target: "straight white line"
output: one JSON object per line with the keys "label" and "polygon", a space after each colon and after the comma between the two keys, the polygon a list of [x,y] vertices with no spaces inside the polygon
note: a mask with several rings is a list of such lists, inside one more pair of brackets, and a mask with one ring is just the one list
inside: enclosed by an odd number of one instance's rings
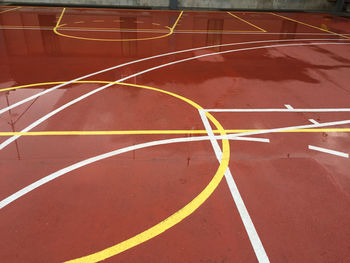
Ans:
{"label": "straight white line", "polygon": [[206,109],[203,111],[210,112],[350,112],[350,108],[329,108],[301,109],[297,109],[291,108],[293,109]]}
{"label": "straight white line", "polygon": [[248,132],[237,134],[231,134],[233,135],[229,138],[244,136],[257,135],[270,133],[274,133],[291,130],[302,129],[314,128],[323,127],[334,126],[341,125],[350,124],[350,120],[345,120],[341,121],[337,121],[324,123],[295,126],[281,128],[265,129],[266,130]]}
{"label": "straight white line", "polygon": [[291,105],[287,104],[285,104],[285,107],[290,110],[293,110],[294,109]]}
{"label": "straight white line", "polygon": [[342,152],[337,151],[328,149],[315,146],[310,145],[307,147],[311,150],[313,150],[326,153],[339,156],[342,157],[349,158],[349,154]]}
{"label": "straight white line", "polygon": [[[192,137],[171,139],[167,140],[155,141],[143,144],[136,145],[117,150],[112,152],[93,157],[72,165],[68,167],[47,176],[20,190],[14,194],[0,202],[0,209],[15,200],[27,193],[44,184],[64,174],[81,167],[100,160],[129,151],[151,146],[165,144],[174,142],[178,142],[197,141],[206,140],[210,139],[209,136],[200,136],[196,137]],[[321,127],[332,126],[337,125],[350,124],[350,120],[343,120],[345,121],[340,121],[318,124],[296,126],[286,127],[281,128],[269,129],[261,131],[248,132],[239,134],[233,134],[222,136],[216,136],[215,138],[219,139],[223,139],[227,138],[231,140],[232,139],[242,136],[247,136],[252,135],[273,133],[275,132],[307,128]],[[57,176],[53,174],[55,174],[64,170],[65,172]]]}
{"label": "straight white line", "polygon": [[[245,51],[262,49],[271,48],[281,47],[302,46],[325,45],[349,45],[349,43],[340,43],[328,42],[322,43],[303,43],[289,44],[271,45],[255,47],[236,49],[206,54],[196,56],[167,63],[154,67],[148,69],[128,76],[124,78],[118,80],[115,82],[121,82],[129,79],[157,69],[184,62],[194,60],[199,58],[211,56],[221,54],[231,53]],[[59,112],[80,101],[90,96],[111,86],[115,83],[111,83],[91,91],[67,103],[45,115],[19,132],[27,132],[40,124]],[[8,145],[12,142],[22,136],[20,135],[14,135],[0,144],[0,150],[4,149]]]}
{"label": "straight white line", "polygon": [[[305,41],[322,41],[338,40],[336,39],[294,39],[292,40],[275,40],[259,41],[255,41],[235,43],[224,44],[208,46],[177,51],[161,54],[129,62],[108,68],[92,73],[88,74],[66,82],[45,90],[36,94],[26,98],[11,105],[0,110],[0,115],[11,109],[21,105],[25,103],[38,97],[53,91],[57,89],[70,84],[74,82],[106,72],[112,70],[126,66],[137,63],[149,60],[166,56],[194,51],[199,50],[219,47],[232,46],[250,44],[268,43],[281,42]],[[342,39],[342,41],[350,41],[350,40]]]}
{"label": "straight white line", "polygon": [[[270,262],[262,243],[257,232],[242,198],[239,191],[237,186],[230,171],[229,166],[225,172],[225,178],[229,188],[234,201],[238,210],[243,223],[257,258],[260,263],[265,263]],[[199,110],[199,113],[205,128],[207,132],[209,137],[216,156],[220,164],[222,157],[222,152],[213,132],[209,122],[203,110]]]}
{"label": "straight white line", "polygon": [[[174,143],[191,142],[195,142],[207,140],[211,140],[209,136],[196,136],[192,137],[185,137],[168,139],[148,142],[126,147],[103,154],[84,160],[62,169],[47,176],[27,186],[4,199],[0,203],[0,210],[6,206],[24,195],[45,184],[65,174],[82,167],[92,163],[124,153],[144,148],[160,145],[170,144]],[[259,142],[268,142],[266,139],[262,138],[246,137],[248,138],[232,138],[232,135],[226,135],[224,136],[215,136],[213,137],[219,140],[226,139]]]}
{"label": "straight white line", "polygon": [[317,122],[317,121],[313,119],[309,119],[310,122],[314,124],[319,124],[319,122]]}

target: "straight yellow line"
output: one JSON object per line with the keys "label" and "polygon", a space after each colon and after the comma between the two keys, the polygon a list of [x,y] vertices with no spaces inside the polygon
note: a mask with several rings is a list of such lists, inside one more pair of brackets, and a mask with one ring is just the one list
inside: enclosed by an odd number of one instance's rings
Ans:
{"label": "straight yellow line", "polygon": [[22,7],[16,7],[14,8],[8,9],[0,12],[0,14],[11,11],[21,8]]}
{"label": "straight yellow line", "polygon": [[[148,28],[142,29],[122,28],[114,28],[110,27],[108,28],[88,27],[75,27],[67,26],[63,28],[66,29],[80,29],[85,30],[83,29],[94,30],[120,30],[120,32],[127,31],[135,31],[142,32],[155,31],[163,33],[167,33],[169,31],[167,30],[154,28],[150,29]],[[223,33],[228,32],[226,33],[233,32],[262,32],[259,30],[248,30],[244,31],[236,30],[184,30],[174,30],[177,32],[214,32]],[[0,25],[0,28],[8,27],[9,28],[28,28],[49,29],[54,29],[54,27],[50,27],[46,26],[47,27],[35,26],[25,26],[5,25]],[[60,27],[62,26],[61,24]]]}
{"label": "straight yellow line", "polygon": [[271,12],[270,14],[275,15],[273,16],[277,16],[281,18],[295,22],[312,28],[316,29],[332,34],[348,39],[350,39],[350,37],[337,33],[332,31],[315,26],[299,21],[291,18],[276,14]]}
{"label": "straight yellow line", "polygon": [[61,21],[66,10],[66,8],[63,8],[63,9],[59,18],[54,29],[57,29],[58,28]]}
{"label": "straight yellow line", "polygon": [[171,32],[172,34],[174,30],[180,19],[184,12],[185,11],[181,11],[181,12],[178,17],[174,24],[171,28]]}
{"label": "straight yellow line", "polygon": [[[126,130],[122,131],[53,131],[31,132],[0,132],[0,136],[13,136],[17,135],[24,136],[54,136],[77,135],[158,135],[195,134],[205,134],[208,132],[205,130]],[[322,129],[294,129],[275,132],[278,133],[303,133],[338,132],[350,132],[350,128],[328,128]],[[253,132],[260,131],[264,131],[264,129],[228,129],[224,131],[228,134],[239,133]],[[214,134],[218,134],[221,132],[218,130],[213,130]]]}
{"label": "straight yellow line", "polygon": [[257,29],[263,32],[267,32],[267,31],[247,21],[235,15],[230,12],[227,12],[228,14],[243,22],[244,22]]}

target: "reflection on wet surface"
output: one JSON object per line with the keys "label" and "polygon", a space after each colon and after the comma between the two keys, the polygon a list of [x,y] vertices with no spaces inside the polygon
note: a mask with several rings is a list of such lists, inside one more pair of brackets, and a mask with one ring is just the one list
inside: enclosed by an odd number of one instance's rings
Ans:
{"label": "reflection on wet surface", "polygon": [[[31,129],[36,135],[25,134],[0,151],[0,170],[1,200],[39,179],[83,160],[115,150],[148,142],[179,137],[190,138],[207,134],[195,104],[208,109],[257,109],[284,108],[286,104],[296,108],[349,108],[349,70],[350,50],[348,44],[349,20],[324,14],[286,13],[217,12],[169,11],[23,7],[0,15],[0,110],[70,80],[121,64],[170,52],[167,56],[155,57],[86,77],[83,81],[96,81],[70,84],[31,100],[0,115],[0,144],[42,117],[99,88],[109,82],[119,80],[145,87],[114,85],[69,106]],[[76,169],[20,198],[0,211],[0,235],[7,241],[0,249],[4,262],[59,262],[90,254],[132,237],[180,210],[205,189],[216,173],[219,165],[209,141],[160,145],[129,151]],[[308,144],[348,152],[349,138],[348,125],[337,125],[342,131],[320,130],[314,132],[266,133],[257,136],[270,139],[269,143],[230,141],[230,168],[271,262],[283,262],[287,259],[292,262],[346,262],[350,255],[348,248],[349,196],[349,160],[308,151]],[[141,245],[110,258],[111,262],[167,262],[172,260],[188,262],[256,262],[256,256],[227,185],[223,181],[199,209],[169,230]],[[322,123],[349,119],[348,112],[317,112],[241,113],[212,113],[223,127],[240,131],[248,129],[260,130],[310,124],[310,119]],[[154,88],[180,95],[172,96]],[[81,134],[62,134],[69,131]]]}

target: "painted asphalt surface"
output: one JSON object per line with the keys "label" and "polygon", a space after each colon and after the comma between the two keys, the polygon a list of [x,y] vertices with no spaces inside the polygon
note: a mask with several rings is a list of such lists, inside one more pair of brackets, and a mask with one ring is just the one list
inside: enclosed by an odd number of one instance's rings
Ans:
{"label": "painted asphalt surface", "polygon": [[[163,11],[26,7],[0,7],[0,186],[0,208],[1,262],[61,262],[80,258],[82,262],[95,262],[104,259],[108,262],[344,262],[350,261],[350,250],[348,243],[350,215],[349,145],[349,91],[350,39],[349,20],[324,14]],[[225,137],[226,133],[236,137],[269,139],[269,142],[240,141]],[[232,109],[232,113],[209,111],[203,120],[202,109]],[[290,127],[283,132],[270,129]],[[263,109],[279,109],[283,111],[267,112]],[[66,83],[81,77],[81,82]],[[125,148],[125,153],[110,153]],[[250,113],[236,109],[254,109]],[[209,118],[211,125],[205,125],[205,118]],[[49,175],[61,173],[48,181]],[[209,135],[212,128],[214,133],[219,139]],[[35,182],[45,182],[34,187]],[[112,67],[98,74],[91,74]]]}

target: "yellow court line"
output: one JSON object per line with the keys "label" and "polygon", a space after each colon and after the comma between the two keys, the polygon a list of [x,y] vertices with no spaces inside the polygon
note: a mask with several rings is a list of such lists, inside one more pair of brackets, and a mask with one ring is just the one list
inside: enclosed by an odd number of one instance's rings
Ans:
{"label": "yellow court line", "polygon": [[[52,131],[30,132],[0,132],[0,136],[12,136],[16,135],[29,136],[51,136],[55,135],[59,136],[66,135],[142,135],[171,134],[206,134],[206,130],[134,130],[130,131]],[[291,133],[302,132],[306,133],[333,132],[350,132],[350,128],[309,128],[307,129],[293,129],[289,130],[279,131],[276,133]],[[0,92],[33,87],[49,85],[54,85],[66,83],[66,81],[56,81],[54,82],[39,83],[17,86],[8,88],[0,89]],[[259,131],[263,131],[265,129],[226,129],[225,132],[228,133],[239,133]],[[102,84],[118,83],[111,81],[85,81],[76,81],[71,84],[97,84],[95,83]],[[214,133],[219,133],[219,130],[214,130],[213,129]],[[122,85],[127,85],[127,83],[119,83]]]}
{"label": "yellow court line", "polygon": [[316,29],[332,34],[343,37],[343,38],[350,39],[350,37],[337,33],[332,31],[315,26],[299,21],[291,18],[276,14],[271,12],[270,14],[271,14],[278,17],[295,22],[312,28]]}
{"label": "yellow court line", "polygon": [[5,13],[11,11],[17,10],[18,9],[22,7],[16,7],[14,8],[8,9],[0,12],[0,14]]}
{"label": "yellow court line", "polygon": [[[121,30],[119,31],[126,30],[124,31],[131,30],[136,30],[141,32],[154,31],[161,31],[163,30],[164,33],[168,32],[170,30],[159,29],[154,28],[152,29],[143,29],[123,28],[119,28],[107,27],[103,28],[97,27],[79,27],[69,26],[65,26],[64,29],[80,29],[85,30],[83,29],[94,30]],[[54,26],[56,27],[48,26],[39,26],[35,25],[31,26],[27,26],[5,25],[0,25],[0,28],[7,27],[12,28],[10,27],[17,28],[36,28],[41,29],[39,28],[46,29],[53,29],[58,26]],[[83,21],[78,21],[80,22],[73,22],[76,23],[82,24],[80,23],[86,23]],[[62,27],[62,24],[60,24],[59,27]]]}
{"label": "yellow court line", "polygon": [[82,40],[104,41],[111,42],[117,42],[136,41],[151,40],[158,39],[170,36],[174,33],[174,30],[180,19],[184,11],[181,11],[177,19],[172,27],[165,26],[169,29],[169,33],[159,36],[145,38],[129,39],[108,39],[92,38],[73,36],[69,35],[58,32],[58,29],[64,25],[60,25],[61,21],[66,10],[66,8],[63,8],[62,12],[58,21],[56,25],[53,30],[55,34],[59,35],[60,36],[70,38]]}
{"label": "yellow court line", "polygon": [[[123,252],[157,236],[179,223],[197,210],[212,194],[222,180],[225,172],[228,166],[230,155],[230,148],[228,139],[222,139],[222,146],[223,152],[220,164],[214,176],[206,187],[191,201],[182,208],[164,220],[144,231],[122,242],[100,251],[86,256],[68,261],[66,262],[80,262],[84,263],[101,261]],[[126,83],[118,83],[118,84],[151,90],[163,93],[179,99],[189,104],[198,110],[204,109],[200,105],[180,95],[167,91],[146,86]],[[210,113],[206,112],[208,118],[220,132],[220,135],[226,135],[224,128],[221,125]]]}
{"label": "yellow court line", "polygon": [[267,31],[247,21],[246,20],[239,17],[235,15],[230,12],[227,12],[228,14],[243,22],[244,22],[257,29],[262,32],[267,32]]}
{"label": "yellow court line", "polygon": [[[167,33],[169,30],[160,29],[154,28],[135,29],[131,28],[119,28],[107,27],[103,28],[97,27],[83,27],[65,26],[64,29],[78,29],[85,30],[83,29],[92,30],[115,30],[115,32],[121,32],[126,31],[124,32],[133,31],[143,32],[147,33],[149,31],[155,31],[163,33]],[[228,32],[226,33],[241,32],[245,33],[254,32],[262,32],[259,30],[251,30],[247,31],[233,30],[190,30],[176,29],[178,30],[174,30],[174,32],[212,32],[223,33]],[[11,28],[29,28],[48,29],[52,29],[52,30],[56,27],[47,27],[49,26],[44,27],[35,25],[33,26],[22,26],[4,25],[0,25],[0,28],[6,27]],[[80,21],[82,22],[73,22],[78,24],[85,23],[85,22]],[[58,27],[62,28],[62,24]]]}
{"label": "yellow court line", "polygon": [[[205,130],[121,130],[119,131],[52,131],[30,132],[0,132],[0,136],[14,136],[18,135],[23,136],[64,136],[68,135],[72,136],[99,135],[171,135],[186,134],[184,135],[192,134],[205,134],[208,132]],[[274,133],[322,133],[345,132],[350,132],[350,128],[320,128],[318,129],[295,129],[279,131]],[[264,129],[227,129],[224,131],[228,134],[233,134],[251,132],[264,131]],[[214,134],[219,134],[221,130],[213,130]]]}
{"label": "yellow court line", "polygon": [[[193,213],[210,197],[224,177],[224,174],[228,166],[230,155],[230,148],[228,139],[222,139],[222,158],[215,174],[206,187],[191,201],[182,208],[162,221],[142,232],[126,240],[105,249],[92,254],[68,261],[66,262],[80,262],[84,263],[89,262],[98,262],[123,252],[149,240],[163,233],[189,216]],[[119,85],[129,86],[149,90],[166,94],[181,100],[191,105],[197,110],[203,110],[202,107],[193,101],[175,93],[147,86],[127,83],[119,83],[111,81],[104,81],[104,83],[112,83]],[[225,129],[222,126],[208,111],[206,115],[222,136],[226,135]],[[56,82],[48,82],[46,83],[40,83],[29,85],[24,85],[17,88],[52,84]],[[87,83],[92,83],[95,81],[84,82]]]}

